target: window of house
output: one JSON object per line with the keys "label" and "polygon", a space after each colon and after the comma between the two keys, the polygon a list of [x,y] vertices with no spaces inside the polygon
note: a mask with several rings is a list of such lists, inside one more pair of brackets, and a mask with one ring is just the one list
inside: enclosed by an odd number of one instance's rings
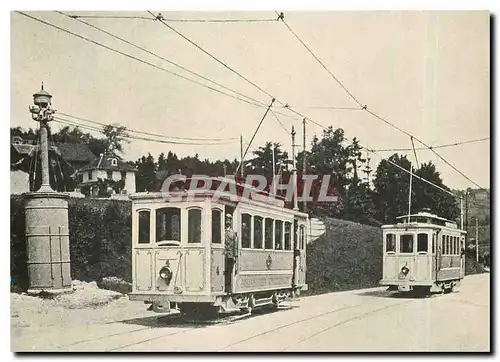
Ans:
{"label": "window of house", "polygon": [[117,159],[116,158],[112,158],[111,161],[112,166],[117,166]]}
{"label": "window of house", "polygon": [[179,208],[161,208],[156,210],[156,241],[169,240],[181,241],[181,213]]}
{"label": "window of house", "polygon": [[126,179],[126,173],[127,172],[123,171],[121,173],[121,179],[124,180]]}
{"label": "window of house", "polygon": [[392,233],[388,233],[387,235],[386,233],[386,252],[396,252],[396,235]]}
{"label": "window of house", "polygon": [[251,215],[247,214],[242,214],[241,226],[242,232],[241,238],[242,242],[242,248],[250,248],[251,246]]}
{"label": "window of house", "polygon": [[202,220],[202,209],[189,209],[188,212],[188,238],[187,243],[201,243]]}
{"label": "window of house", "polygon": [[212,243],[220,244],[222,240],[222,229],[221,231],[222,224],[221,226],[222,211],[217,209],[212,209]]}
{"label": "window of house", "polygon": [[404,235],[400,235],[400,253],[413,253],[414,251],[414,238],[413,234],[402,234]]}
{"label": "window of house", "polygon": [[417,236],[417,252],[428,252],[428,234],[426,233],[419,233]]}
{"label": "window of house", "polygon": [[143,210],[145,211],[139,211],[138,216],[139,225],[138,232],[138,243],[140,244],[149,243],[150,241],[150,211]]}
{"label": "window of house", "polygon": [[92,180],[92,171],[89,171],[88,174],[88,180]]}
{"label": "window of house", "polygon": [[275,222],[275,250],[282,250],[283,248],[283,221],[277,220]]}
{"label": "window of house", "polygon": [[107,173],[107,179],[110,180],[112,179],[113,173],[113,172],[108,170]]}
{"label": "window of house", "polygon": [[269,218],[265,218],[265,249],[272,250],[273,248],[273,219]]}
{"label": "window of house", "polygon": [[263,243],[263,218],[259,216],[255,216],[254,219],[254,248],[257,249],[262,249]]}
{"label": "window of house", "polygon": [[291,250],[291,223],[289,222],[285,222],[284,242],[284,249],[287,250]]}

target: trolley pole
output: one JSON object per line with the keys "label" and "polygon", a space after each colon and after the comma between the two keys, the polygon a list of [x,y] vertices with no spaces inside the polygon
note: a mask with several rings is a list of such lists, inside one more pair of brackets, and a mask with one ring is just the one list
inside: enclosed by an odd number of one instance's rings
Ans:
{"label": "trolley pole", "polygon": [[[304,117],[303,122],[303,158],[302,177],[303,183],[305,186],[305,176],[307,172],[307,167],[306,169],[307,164],[306,149],[306,120]],[[307,203],[306,199],[307,195],[304,195],[304,187],[303,188],[303,194],[302,196],[304,200],[303,203],[303,212],[307,214]]]}
{"label": "trolley pole", "polygon": [[293,174],[293,191],[294,189],[293,198],[294,199],[293,206],[293,210],[298,210],[297,189],[297,170],[296,166],[295,149],[295,137],[296,133],[294,128],[292,125],[292,130],[291,134],[292,138],[292,148]]}
{"label": "trolley pole", "polygon": [[410,223],[411,207],[411,203],[412,185],[412,177],[413,175],[411,161],[410,163],[410,177],[409,188],[408,205],[408,223]]}

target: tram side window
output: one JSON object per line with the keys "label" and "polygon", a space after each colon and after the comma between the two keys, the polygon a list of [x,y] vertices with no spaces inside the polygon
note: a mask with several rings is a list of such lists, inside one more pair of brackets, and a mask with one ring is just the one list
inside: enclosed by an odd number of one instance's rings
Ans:
{"label": "tram side window", "polygon": [[287,250],[291,250],[291,223],[289,222],[285,222],[284,244],[284,249]]}
{"label": "tram side window", "polygon": [[458,237],[454,237],[454,253],[455,255],[459,255],[458,248]]}
{"label": "tram side window", "polygon": [[300,227],[299,240],[299,248],[300,250],[304,250],[305,242],[305,228],[302,224]]}
{"label": "tram side window", "polygon": [[417,236],[417,252],[428,252],[428,234],[424,233],[419,233]]}
{"label": "tram side window", "polygon": [[444,254],[445,248],[445,235],[442,235],[441,246],[441,254]]}
{"label": "tram side window", "polygon": [[433,231],[432,238],[432,253],[434,254],[436,251],[436,235]]}
{"label": "tram side window", "polygon": [[265,218],[265,249],[270,250],[274,249],[273,248],[273,219],[269,218]]}
{"label": "tram side window", "polygon": [[395,252],[396,250],[396,235],[391,233],[387,233],[389,234],[386,234],[386,252]]}
{"label": "tram side window", "polygon": [[449,255],[450,253],[450,236],[448,235],[446,235],[445,240],[445,255]]}
{"label": "tram side window", "polygon": [[400,252],[403,253],[413,253],[414,247],[414,239],[413,234],[404,234],[400,236]]}
{"label": "tram side window", "polygon": [[187,243],[201,243],[201,231],[202,215],[202,211],[199,209],[192,209],[188,211],[188,238]]}
{"label": "tram side window", "polygon": [[277,220],[275,222],[275,250],[282,250],[283,248],[283,221]]}
{"label": "tram side window", "polygon": [[156,241],[169,240],[181,241],[181,216],[179,208],[162,208],[156,210]]}
{"label": "tram side window", "polygon": [[220,244],[222,239],[221,225],[221,221],[222,211],[217,209],[212,209],[212,243]]}
{"label": "tram side window", "polygon": [[251,229],[250,231],[251,223],[251,215],[247,214],[242,214],[241,229],[242,227],[242,238],[241,236],[242,242],[242,248],[250,248],[251,242]]}
{"label": "tram side window", "polygon": [[138,243],[140,244],[149,243],[150,241],[150,211],[140,211],[138,214],[139,223],[138,238]]}
{"label": "tram side window", "polygon": [[254,219],[254,249],[262,249],[263,241],[263,218],[259,216],[255,216]]}

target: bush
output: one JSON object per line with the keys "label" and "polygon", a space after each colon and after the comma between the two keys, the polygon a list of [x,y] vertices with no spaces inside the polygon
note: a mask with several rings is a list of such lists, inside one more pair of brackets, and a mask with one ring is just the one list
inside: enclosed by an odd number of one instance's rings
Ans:
{"label": "bush", "polygon": [[324,218],[326,233],[307,247],[307,267],[306,278],[309,289],[306,294],[315,294],[352,289],[373,287],[377,286],[382,277],[382,233],[380,228],[331,218]]}
{"label": "bush", "polygon": [[[86,281],[100,281],[104,275],[113,275],[131,283],[131,202],[118,200],[77,199],[69,199],[68,210],[70,238],[71,278]],[[11,283],[15,288],[26,289],[28,285],[27,263],[25,231],[24,200],[21,196],[11,196]]]}

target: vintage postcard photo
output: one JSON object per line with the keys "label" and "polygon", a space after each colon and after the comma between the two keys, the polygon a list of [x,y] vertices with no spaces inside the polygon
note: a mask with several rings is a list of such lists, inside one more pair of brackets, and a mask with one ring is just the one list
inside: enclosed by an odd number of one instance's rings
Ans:
{"label": "vintage postcard photo", "polygon": [[182,11],[146,9],[142,11],[10,11],[10,347],[12,352],[490,352],[491,136],[491,13],[487,11]]}

